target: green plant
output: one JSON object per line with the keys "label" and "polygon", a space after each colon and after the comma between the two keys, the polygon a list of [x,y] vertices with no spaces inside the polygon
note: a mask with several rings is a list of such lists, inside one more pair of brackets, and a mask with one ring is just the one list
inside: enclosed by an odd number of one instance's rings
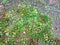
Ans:
{"label": "green plant", "polygon": [[[1,27],[5,27],[5,31],[4,29],[4,31],[6,36],[4,42],[10,44],[10,45],[14,45],[18,39],[18,41],[19,45],[24,45],[26,44],[21,44],[21,42],[24,43],[24,41],[28,40],[29,38],[33,40],[33,39],[37,39],[46,43],[49,41],[51,41],[52,33],[52,23],[50,17],[49,17],[44,14],[42,15],[43,14],[39,13],[38,8],[34,6],[35,7],[29,6],[28,6],[25,4],[20,4],[19,3],[18,8],[17,10],[13,10],[8,12],[6,12],[6,14],[5,18],[9,19],[7,23],[8,23],[7,27],[4,26],[7,24],[5,22],[4,25]],[[1,30],[2,30],[2,28],[0,29]],[[0,23],[0,25],[1,25],[1,24]],[[2,31],[0,31],[0,32],[1,32]],[[21,36],[22,35],[24,36]],[[17,39],[17,40],[16,41],[16,39]],[[20,42],[20,43],[19,44],[19,42]]]}
{"label": "green plant", "polygon": [[1,19],[0,20],[0,30],[1,30],[7,26],[7,22],[5,18]]}
{"label": "green plant", "polygon": [[9,0],[2,0],[1,4],[6,4],[8,1]]}

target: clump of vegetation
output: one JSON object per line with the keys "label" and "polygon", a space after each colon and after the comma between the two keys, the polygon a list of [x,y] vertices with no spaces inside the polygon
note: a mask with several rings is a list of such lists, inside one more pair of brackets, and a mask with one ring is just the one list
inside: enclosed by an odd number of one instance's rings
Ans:
{"label": "clump of vegetation", "polygon": [[[38,8],[34,6],[33,8],[31,5],[28,6],[28,5],[25,4],[18,4],[18,9],[15,10],[11,10],[11,11],[6,12],[5,17],[4,18],[6,18],[6,20],[4,19],[4,21],[2,20],[2,23],[0,23],[0,29],[1,30],[0,33],[4,33],[3,35],[5,35],[5,37],[4,38],[2,38],[4,36],[0,37],[0,39],[4,39],[2,41],[0,41],[1,43],[0,44],[3,45],[3,42],[5,45],[18,45],[19,44],[19,45],[25,45],[26,43],[25,43],[28,39],[32,39],[33,40],[33,39],[37,39],[43,42],[45,42],[45,44],[51,41],[52,41],[51,37],[52,37],[53,32],[52,32],[52,23],[50,17],[46,16],[44,13],[43,15],[41,13],[40,14]],[[4,32],[2,32],[2,29],[4,30]],[[33,42],[35,42],[33,41]],[[1,35],[0,35],[1,36]],[[33,43],[32,43],[33,44]],[[30,44],[29,45],[30,45]],[[34,45],[35,45],[35,44]]]}

